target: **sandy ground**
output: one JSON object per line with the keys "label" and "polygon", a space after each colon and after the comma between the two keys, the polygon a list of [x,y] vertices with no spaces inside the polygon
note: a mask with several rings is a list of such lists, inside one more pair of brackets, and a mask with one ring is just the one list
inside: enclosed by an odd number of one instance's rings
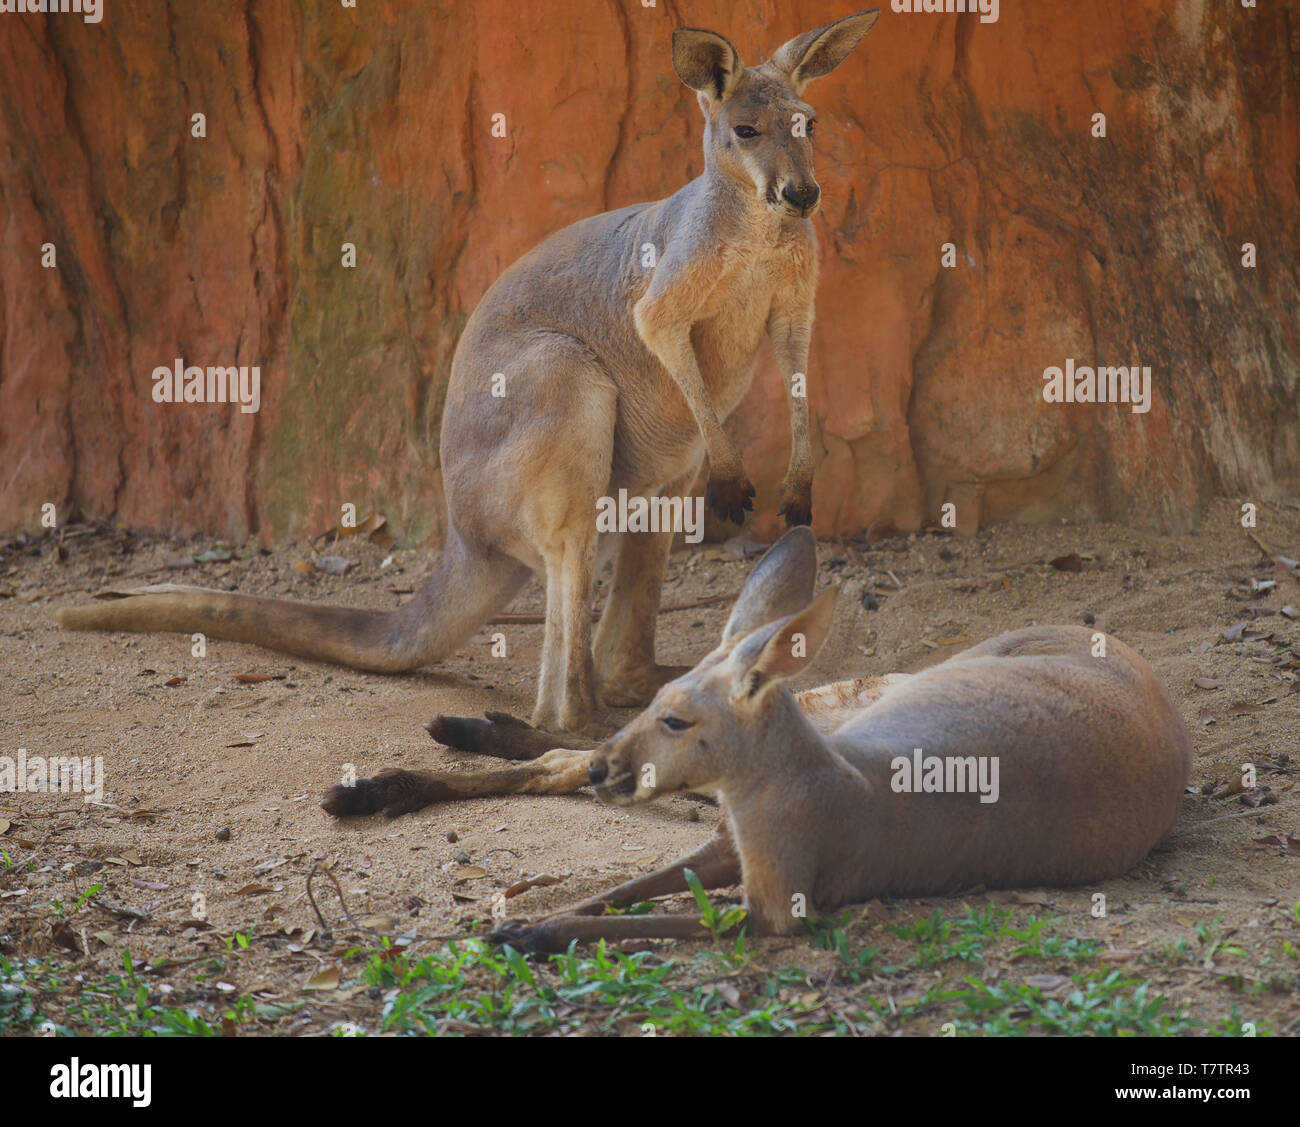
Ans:
{"label": "sandy ground", "polygon": [[[536,915],[663,862],[703,841],[717,809],[681,796],[627,812],[601,807],[588,795],[486,799],[436,807],[403,818],[332,821],[318,808],[319,795],[352,765],[364,776],[386,766],[473,768],[479,761],[433,744],[420,725],[433,714],[477,715],[487,708],[529,715],[541,626],[486,627],[457,657],[419,675],[365,675],[215,640],[196,658],[187,637],[62,632],[51,614],[100,590],[160,582],[182,582],[384,609],[398,605],[430,570],[433,553],[382,547],[356,536],[324,550],[355,562],[344,577],[294,570],[311,550],[302,544],[194,564],[211,542],[172,543],[105,526],[80,525],[38,541],[11,541],[0,554],[0,651],[7,678],[1,755],[103,757],[104,803],[86,804],[80,795],[0,794],[0,844],[12,864],[0,871],[0,949],[9,956],[56,953],[90,971],[118,970],[128,944],[137,965],[218,951],[235,931],[258,937],[224,978],[242,994],[287,998],[358,939],[331,892],[320,899],[334,933],[324,944],[305,894],[305,875],[320,861],[340,880],[353,915],[384,931],[447,935],[489,917],[494,894],[530,874],[562,878],[511,899],[511,916]],[[1194,535],[1167,538],[1114,525],[998,526],[968,540],[937,533],[821,546],[823,580],[844,584],[832,639],[800,687],[852,676],[921,669],[995,633],[1036,623],[1095,623],[1138,648],[1165,679],[1193,735],[1197,762],[1176,833],[1133,872],[1100,886],[1111,906],[1104,921],[1089,916],[1091,889],[991,895],[999,903],[1059,913],[1064,934],[1099,938],[1192,1014],[1216,1021],[1233,1007],[1281,1032],[1300,1032],[1296,963],[1280,954],[1284,940],[1300,947],[1300,841],[1300,801],[1295,790],[1300,707],[1300,573],[1272,563],[1240,526],[1238,505],[1212,504]],[[738,591],[751,564],[733,541],[675,552],[663,601],[670,606]],[[1205,967],[1154,969],[1140,958],[1218,919],[1217,932],[1247,953],[1234,961],[1235,986]],[[693,664],[713,646],[729,609],[725,603],[660,616],[660,661]],[[344,1019],[373,1024],[378,1004],[366,997],[312,994],[310,1004],[275,1032],[316,1032]],[[1261,505],[1256,536],[1285,557],[1300,558],[1300,505]],[[760,964],[820,966],[827,956],[802,939],[756,944]],[[961,900],[876,904],[872,919],[904,923]],[[1260,789],[1250,795],[1231,789],[1244,761],[1255,763]],[[49,902],[70,906],[94,883],[104,887],[65,923]],[[514,612],[540,611],[541,591],[534,583],[514,603]],[[491,657],[490,631],[507,632],[508,657]],[[1057,570],[1045,562],[1075,553],[1083,570]],[[609,710],[599,718],[607,732],[633,714]],[[238,674],[270,675],[244,684]]]}

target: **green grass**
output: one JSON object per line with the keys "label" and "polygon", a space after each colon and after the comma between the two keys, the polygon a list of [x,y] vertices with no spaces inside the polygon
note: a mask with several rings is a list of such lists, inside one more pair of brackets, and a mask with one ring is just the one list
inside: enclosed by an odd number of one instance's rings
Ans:
{"label": "green grass", "polygon": [[[533,957],[471,936],[424,955],[389,945],[354,949],[342,956],[340,978],[350,991],[352,1019],[324,1030],[335,1036],[584,1033],[648,1036],[696,1034],[739,1036],[903,1033],[936,1036],[1092,1035],[1099,1036],[1243,1035],[1246,1025],[1235,1007],[1216,1022],[1202,1021],[1175,1007],[1139,976],[1098,964],[1098,941],[1055,935],[1053,918],[1031,917],[1017,925],[1010,910],[991,905],[946,917],[939,911],[908,924],[873,929],[873,943],[854,942],[852,913],[805,925],[811,948],[832,953],[831,965],[820,955],[809,966],[762,966],[763,949],[746,949],[742,910],[714,906],[702,889],[693,888],[703,921],[715,935],[712,948],[683,955],[677,947],[626,953],[599,945],[592,951]],[[226,960],[247,951],[248,936],[234,935],[223,953],[169,965],[168,975],[189,980],[165,996],[149,985],[159,980],[136,972],[127,953],[122,970],[92,982],[52,959],[11,962],[0,956],[0,1033],[44,1032],[59,1035],[206,1036],[284,1031],[285,1019],[305,1003],[274,1005],[214,992]],[[1237,955],[1220,934],[1217,918],[1163,956],[1186,964]],[[1025,982],[1036,959],[1067,980],[1052,990]]]}
{"label": "green grass", "polygon": [[1166,1012],[1165,996],[1151,993],[1148,983],[1123,976],[1120,971],[1098,972],[1074,976],[1075,986],[1061,998],[1045,997],[1040,990],[1027,984],[1006,982],[984,983],[970,976],[965,979],[966,988],[940,993],[940,1000],[958,1003],[959,1014],[952,1022],[955,1036],[967,1032],[993,1036],[1026,1036],[1044,1033],[1071,1036],[1180,1036],[1204,1030],[1204,1024],[1181,1013]]}
{"label": "green grass", "polygon": [[[263,1006],[248,999],[232,999],[220,1013],[204,1016],[197,1006],[167,1006],[135,972],[130,951],[123,954],[123,974],[110,973],[90,983],[72,967],[55,963],[52,959],[11,961],[0,955],[0,1033],[35,1033],[58,1036],[89,1035],[100,1037],[127,1036],[216,1036],[260,1017],[279,1017],[287,1008]],[[58,996],[67,1010],[56,1021],[37,999],[45,995]]]}

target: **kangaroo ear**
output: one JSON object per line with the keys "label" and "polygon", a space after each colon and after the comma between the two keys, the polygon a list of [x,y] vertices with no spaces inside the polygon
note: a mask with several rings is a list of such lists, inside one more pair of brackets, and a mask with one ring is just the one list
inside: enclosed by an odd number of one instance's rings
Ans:
{"label": "kangaroo ear", "polygon": [[732,701],[756,697],[766,688],[802,671],[815,659],[829,632],[838,588],[830,587],[800,611],[752,632],[738,644],[729,657],[733,678],[731,695]]}
{"label": "kangaroo ear", "polygon": [[686,85],[716,101],[723,101],[734,89],[744,71],[744,64],[734,46],[723,36],[707,30],[692,28],[679,28],[674,30],[672,38],[672,60],[675,71]]}
{"label": "kangaroo ear", "polygon": [[750,632],[774,620],[794,613],[810,603],[815,589],[817,566],[815,537],[808,526],[796,526],[785,533],[762,557],[749,575],[723,631],[722,640],[726,642]]}
{"label": "kangaroo ear", "polygon": [[825,26],[805,33],[789,41],[776,52],[771,61],[775,66],[786,73],[796,93],[800,93],[809,81],[827,74],[838,66],[852,51],[872,27],[878,18],[879,9],[873,9],[844,17]]}

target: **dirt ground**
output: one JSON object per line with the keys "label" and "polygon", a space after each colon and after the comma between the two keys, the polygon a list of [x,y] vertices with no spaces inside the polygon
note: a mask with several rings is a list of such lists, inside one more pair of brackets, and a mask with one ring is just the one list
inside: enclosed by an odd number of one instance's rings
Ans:
{"label": "dirt ground", "polygon": [[[194,563],[212,542],[170,543],[109,526],[80,525],[37,541],[12,540],[0,553],[0,653],[6,685],[1,755],[103,756],[105,787],[102,805],[71,795],[0,794],[0,845],[11,863],[0,871],[0,952],[13,956],[59,954],[87,973],[120,970],[127,945],[137,966],[220,951],[235,932],[257,936],[224,979],[242,995],[301,998],[305,982],[358,940],[324,883],[319,899],[334,934],[325,944],[305,895],[306,874],[320,861],[339,879],[353,916],[389,933],[447,934],[490,916],[493,896],[529,874],[562,878],[511,898],[511,916],[534,916],[662,863],[701,842],[718,816],[714,807],[680,795],[627,812],[599,806],[590,795],[497,798],[439,806],[397,819],[329,820],[317,801],[352,763],[360,776],[384,767],[474,768],[475,758],[435,746],[420,725],[434,714],[530,713],[541,625],[488,626],[458,656],[418,675],[373,676],[281,656],[251,646],[212,640],[200,659],[184,635],[71,634],[55,626],[52,612],[102,590],[168,581],[384,609],[399,605],[429,572],[434,554],[348,539],[322,550],[355,561],[345,576],[294,570],[312,552],[302,544]],[[1235,1007],[1278,1033],[1300,1033],[1296,964],[1278,954],[1286,941],[1300,947],[1300,798],[1295,789],[1300,706],[1300,571],[1268,560],[1260,542],[1284,557],[1300,557],[1300,505],[1260,505],[1255,541],[1242,529],[1237,503],[1211,504],[1194,534],[1169,538],[1113,525],[995,526],[968,540],[936,532],[821,546],[823,581],[843,584],[833,636],[803,685],[890,671],[916,671],[999,632],[1036,623],[1095,623],[1137,648],[1164,678],[1192,732],[1197,756],[1176,832],[1136,870],[1095,888],[990,895],[996,903],[1058,912],[1065,934],[1099,938],[1180,1006],[1211,1022]],[[663,600],[668,607],[737,592],[752,563],[739,540],[675,551]],[[725,600],[710,607],[663,612],[659,624],[660,661],[692,664],[713,647],[729,609]],[[1194,935],[1195,924],[1212,925],[1245,953],[1231,960],[1235,984],[1197,962],[1164,970],[1140,956]],[[373,1023],[377,1004],[363,992],[319,992],[277,1033],[321,1032],[343,1019]],[[755,943],[756,959],[820,969],[829,955],[795,939]],[[961,905],[962,899],[877,903],[870,918],[899,924]],[[533,583],[510,610],[540,612],[541,590]],[[1256,765],[1258,789],[1243,793],[1236,782],[1246,761]],[[1088,913],[1093,892],[1105,892],[1111,911],[1100,921]],[[508,657],[492,657],[490,632],[507,634]],[[633,714],[611,710],[600,716],[607,732]],[[104,887],[74,914],[67,911],[93,883]]]}

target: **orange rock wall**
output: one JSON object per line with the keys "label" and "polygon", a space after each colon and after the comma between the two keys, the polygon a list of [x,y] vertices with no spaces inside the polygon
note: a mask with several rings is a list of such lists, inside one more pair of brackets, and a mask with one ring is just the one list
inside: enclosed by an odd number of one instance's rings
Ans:
{"label": "orange rock wall", "polygon": [[[36,527],[42,503],[168,532],[275,538],[331,526],[342,502],[384,510],[407,538],[437,540],[444,519],[436,447],[449,360],[468,313],[500,270],[555,229],[592,213],[667,194],[702,169],[700,111],[670,68],[670,31],[680,23],[720,30],[753,62],[795,34],[853,10],[825,2],[567,3],[288,0],[104,1],[104,19],[1,14],[0,527]],[[853,57],[807,92],[819,111],[821,285],[810,371],[817,531],[853,531],[882,518],[906,529],[934,521],[949,498],[983,520],[1094,516],[1186,528],[1203,499],[1222,492],[1261,500],[1300,489],[1300,287],[1297,283],[1300,14],[1294,6],[1181,0],[1002,0],[996,24],[969,15],[897,14],[882,0],[882,18]],[[732,422],[758,490],[757,534],[775,530],[775,497],[788,449],[782,389],[765,353],[754,390]],[[189,364],[259,364],[262,410],[154,404],[151,372],[180,356]],[[1042,371],[1065,362],[1150,365],[1153,407],[1044,404]],[[357,245],[357,269],[341,267],[342,243]],[[1258,245],[1258,267],[1241,266],[1242,243]],[[41,269],[42,244],[55,244],[58,268]],[[490,136],[495,112],[507,114],[508,138]],[[207,137],[191,137],[191,114],[206,114]],[[1107,114],[1107,138],[1091,136],[1093,113]],[[958,265],[944,269],[941,244],[952,241]]]}

